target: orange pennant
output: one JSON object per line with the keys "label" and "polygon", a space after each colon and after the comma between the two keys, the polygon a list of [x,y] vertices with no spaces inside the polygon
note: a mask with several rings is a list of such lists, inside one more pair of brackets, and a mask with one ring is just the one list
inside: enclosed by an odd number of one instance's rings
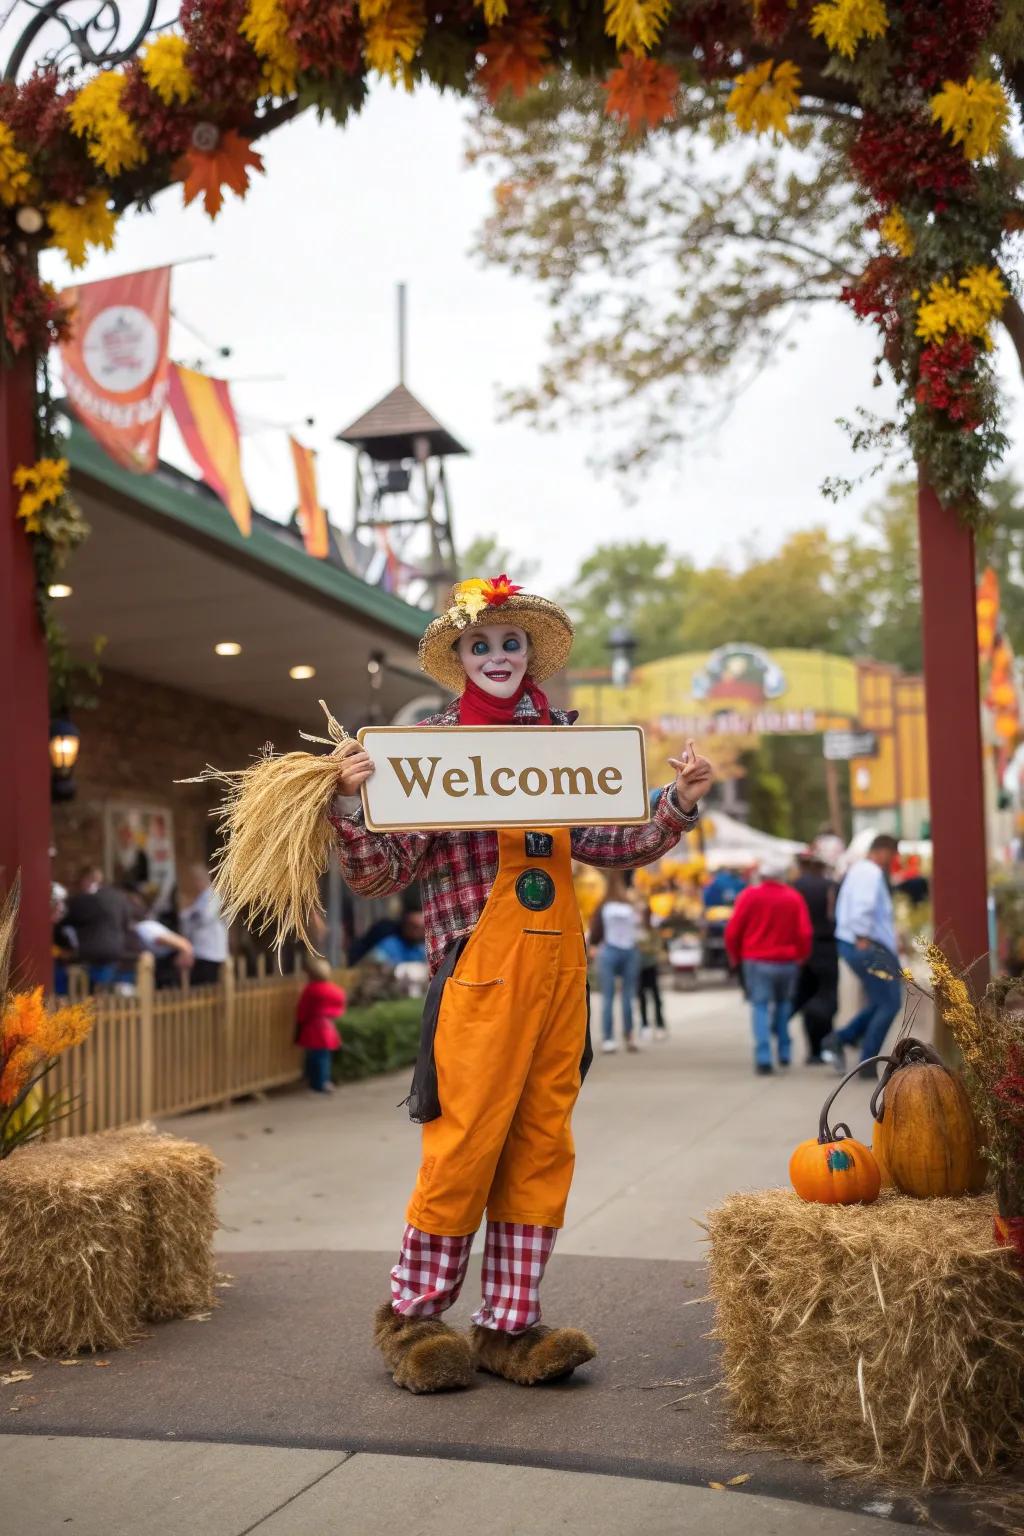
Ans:
{"label": "orange pennant", "polygon": [[204,480],[224,503],[242,534],[250,536],[252,516],[250,499],[242,476],[239,428],[226,382],[174,364],[170,378],[170,404],[186,444]]}
{"label": "orange pennant", "polygon": [[298,493],[298,505],[297,514],[307,552],[315,558],[327,558],[330,549],[327,517],[319,499],[316,471],[316,455],[312,450],[303,446],[294,437],[288,436],[295,469]]}

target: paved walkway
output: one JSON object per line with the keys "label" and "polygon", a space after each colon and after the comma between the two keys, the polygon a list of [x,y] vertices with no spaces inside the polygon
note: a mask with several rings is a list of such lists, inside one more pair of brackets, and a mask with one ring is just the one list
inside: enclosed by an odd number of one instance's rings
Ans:
{"label": "paved walkway", "polygon": [[[20,1536],[45,1536],[69,1528],[79,1536],[247,1536],[415,1530],[429,1536],[469,1524],[483,1536],[576,1536],[802,1532],[854,1536],[915,1519],[913,1507],[774,1456],[731,1451],[706,1337],[707,1307],[682,1305],[702,1294],[700,1217],[730,1190],[783,1183],[791,1145],[812,1133],[832,1074],[799,1066],[768,1080],[752,1075],[747,1024],[736,992],[711,990],[670,996],[671,1039],[633,1055],[598,1056],[577,1112],[578,1173],[546,1290],[550,1315],[595,1327],[602,1354],[585,1379],[533,1395],[489,1379],[454,1398],[414,1399],[394,1389],[366,1343],[370,1313],[385,1286],[417,1160],[417,1134],[397,1107],[405,1077],[349,1086],[327,1101],[294,1094],[174,1122],[169,1128],[210,1145],[224,1161],[220,1250],[235,1282],[210,1320],[169,1325],[98,1372],[31,1363],[32,1380],[0,1389],[0,1412],[18,1410],[0,1439],[0,1478]],[[842,1108],[855,1133],[867,1131],[867,1088],[851,1083]],[[960,1506],[940,1503],[930,1507],[935,1529],[980,1530]],[[472,1276],[458,1314],[472,1310]]]}
{"label": "paved walkway", "polygon": [[[597,1055],[574,1116],[578,1163],[565,1226],[556,1252],[661,1259],[698,1259],[704,1254],[699,1221],[707,1209],[731,1191],[788,1183],[788,1158],[795,1143],[816,1133],[821,1102],[835,1081],[830,1069],[796,1066],[769,1079],[753,1075],[748,1024],[737,991],[723,988],[668,994],[672,1038],[635,1054]],[[302,1248],[394,1251],[402,1231],[405,1204],[415,1176],[419,1143],[417,1130],[395,1105],[408,1089],[405,1077],[371,1080],[322,1101],[300,1094],[168,1122],[169,1130],[205,1141],[225,1163],[220,1246],[224,1252]],[[854,1081],[843,1091],[843,1116],[857,1135],[869,1130],[868,1087]],[[803,1061],[800,1041],[793,1060]]]}

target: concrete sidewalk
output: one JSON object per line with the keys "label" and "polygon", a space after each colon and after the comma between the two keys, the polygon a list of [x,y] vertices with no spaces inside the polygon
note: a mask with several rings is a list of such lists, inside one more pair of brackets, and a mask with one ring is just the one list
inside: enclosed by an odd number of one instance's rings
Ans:
{"label": "concrete sidewalk", "polygon": [[[795,1535],[852,1536],[917,1518],[912,1505],[849,1483],[827,1484],[814,1469],[766,1454],[729,1451],[728,1423],[712,1395],[673,1417],[659,1411],[681,1370],[714,1371],[706,1342],[707,1307],[674,1313],[701,1282],[702,1218],[708,1207],[733,1190],[785,1183],[792,1145],[815,1133],[821,1102],[837,1081],[830,1070],[805,1068],[799,1039],[789,1073],[754,1077],[746,1011],[737,991],[722,989],[667,996],[672,1037],[633,1055],[597,1056],[576,1113],[577,1177],[547,1288],[553,1315],[591,1309],[602,1352],[589,1374],[560,1397],[487,1384],[453,1398],[414,1400],[391,1386],[367,1343],[369,1320],[397,1245],[418,1157],[418,1133],[398,1107],[409,1074],[347,1086],[324,1100],[298,1092],[168,1123],[166,1129],[209,1145],[224,1162],[219,1249],[239,1279],[205,1327],[172,1323],[98,1373],[39,1365],[30,1382],[0,1389],[1,1427],[0,1475],[20,1536],[49,1536],[70,1526],[78,1536],[246,1536],[318,1536],[339,1531],[387,1536],[402,1528],[445,1536],[458,1524],[484,1536],[663,1536]],[[931,1528],[981,1532],[962,1500],[930,1502]],[[841,1113],[858,1135],[868,1133],[867,1084],[845,1089]],[[717,1489],[704,1485],[753,1468],[751,1482]],[[460,1312],[472,1306],[468,1281]]]}
{"label": "concrete sidewalk", "polygon": [[[702,1258],[701,1219],[708,1208],[732,1191],[787,1184],[789,1155],[795,1143],[816,1134],[821,1103],[837,1082],[830,1068],[803,1066],[803,1042],[794,1026],[794,1067],[770,1078],[754,1076],[747,1012],[737,989],[666,994],[672,1036],[635,1054],[597,1055],[574,1114],[577,1160],[574,1186],[556,1252],[659,1259]],[[419,1134],[397,1103],[407,1092],[407,1073],[344,1087],[323,1100],[299,1093],[165,1123],[168,1130],[207,1143],[224,1162],[219,1247],[225,1252],[300,1248],[393,1250],[397,1245],[418,1163]],[[856,1135],[869,1135],[869,1085],[854,1081],[843,1091],[842,1114]],[[599,1033],[599,999],[595,999],[595,1041]]]}
{"label": "concrete sidewalk", "polygon": [[[451,1536],[455,1528],[480,1536],[736,1536],[875,1536],[880,1523],[869,1515],[828,1511],[736,1490],[716,1490],[543,1469],[442,1459],[224,1445],[60,1438],[30,1439],[0,1436],[0,1481],[19,1536],[53,1536],[67,1529],[75,1536],[304,1536],[397,1536]],[[905,1533],[921,1527],[889,1522],[889,1529]],[[885,1518],[889,1510],[883,1502],[875,1513]]]}

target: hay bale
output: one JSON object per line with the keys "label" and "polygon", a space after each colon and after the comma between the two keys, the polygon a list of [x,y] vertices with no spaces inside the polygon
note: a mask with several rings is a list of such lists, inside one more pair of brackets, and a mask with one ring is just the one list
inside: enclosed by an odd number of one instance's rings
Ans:
{"label": "hay bale", "polygon": [[220,1165],[208,1149],[143,1127],[25,1147],[0,1164],[0,1354],[47,1356],[122,1347],[137,1336],[145,1322],[168,1319],[212,1306],[214,1298],[215,1177]]}
{"label": "hay bale", "polygon": [[1020,1451],[1024,1442],[1024,1279],[993,1240],[994,1205],[988,1198],[917,1200],[893,1193],[866,1207],[807,1204],[789,1190],[733,1195],[709,1215],[710,1289],[716,1305],[716,1336],[722,1341],[727,1388],[738,1424],[796,1455],[824,1462],[832,1471],[924,1485],[983,1477]]}

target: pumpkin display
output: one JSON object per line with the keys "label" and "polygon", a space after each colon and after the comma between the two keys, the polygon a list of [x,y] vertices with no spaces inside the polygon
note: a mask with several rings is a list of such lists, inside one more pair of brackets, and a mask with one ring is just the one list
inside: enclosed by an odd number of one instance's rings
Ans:
{"label": "pumpkin display", "polygon": [[874,1119],[873,1142],[879,1161],[899,1191],[918,1198],[954,1196],[980,1192],[985,1183],[986,1167],[981,1151],[977,1123],[964,1085],[930,1045],[910,1037],[897,1043],[870,1103]]}
{"label": "pumpkin display", "polygon": [[877,1199],[881,1186],[881,1178],[878,1166],[871,1149],[852,1137],[847,1126],[839,1123],[832,1132],[825,1126],[817,1138],[807,1140],[798,1145],[791,1156],[789,1167],[790,1180],[795,1191],[804,1201],[831,1204],[869,1203]]}

